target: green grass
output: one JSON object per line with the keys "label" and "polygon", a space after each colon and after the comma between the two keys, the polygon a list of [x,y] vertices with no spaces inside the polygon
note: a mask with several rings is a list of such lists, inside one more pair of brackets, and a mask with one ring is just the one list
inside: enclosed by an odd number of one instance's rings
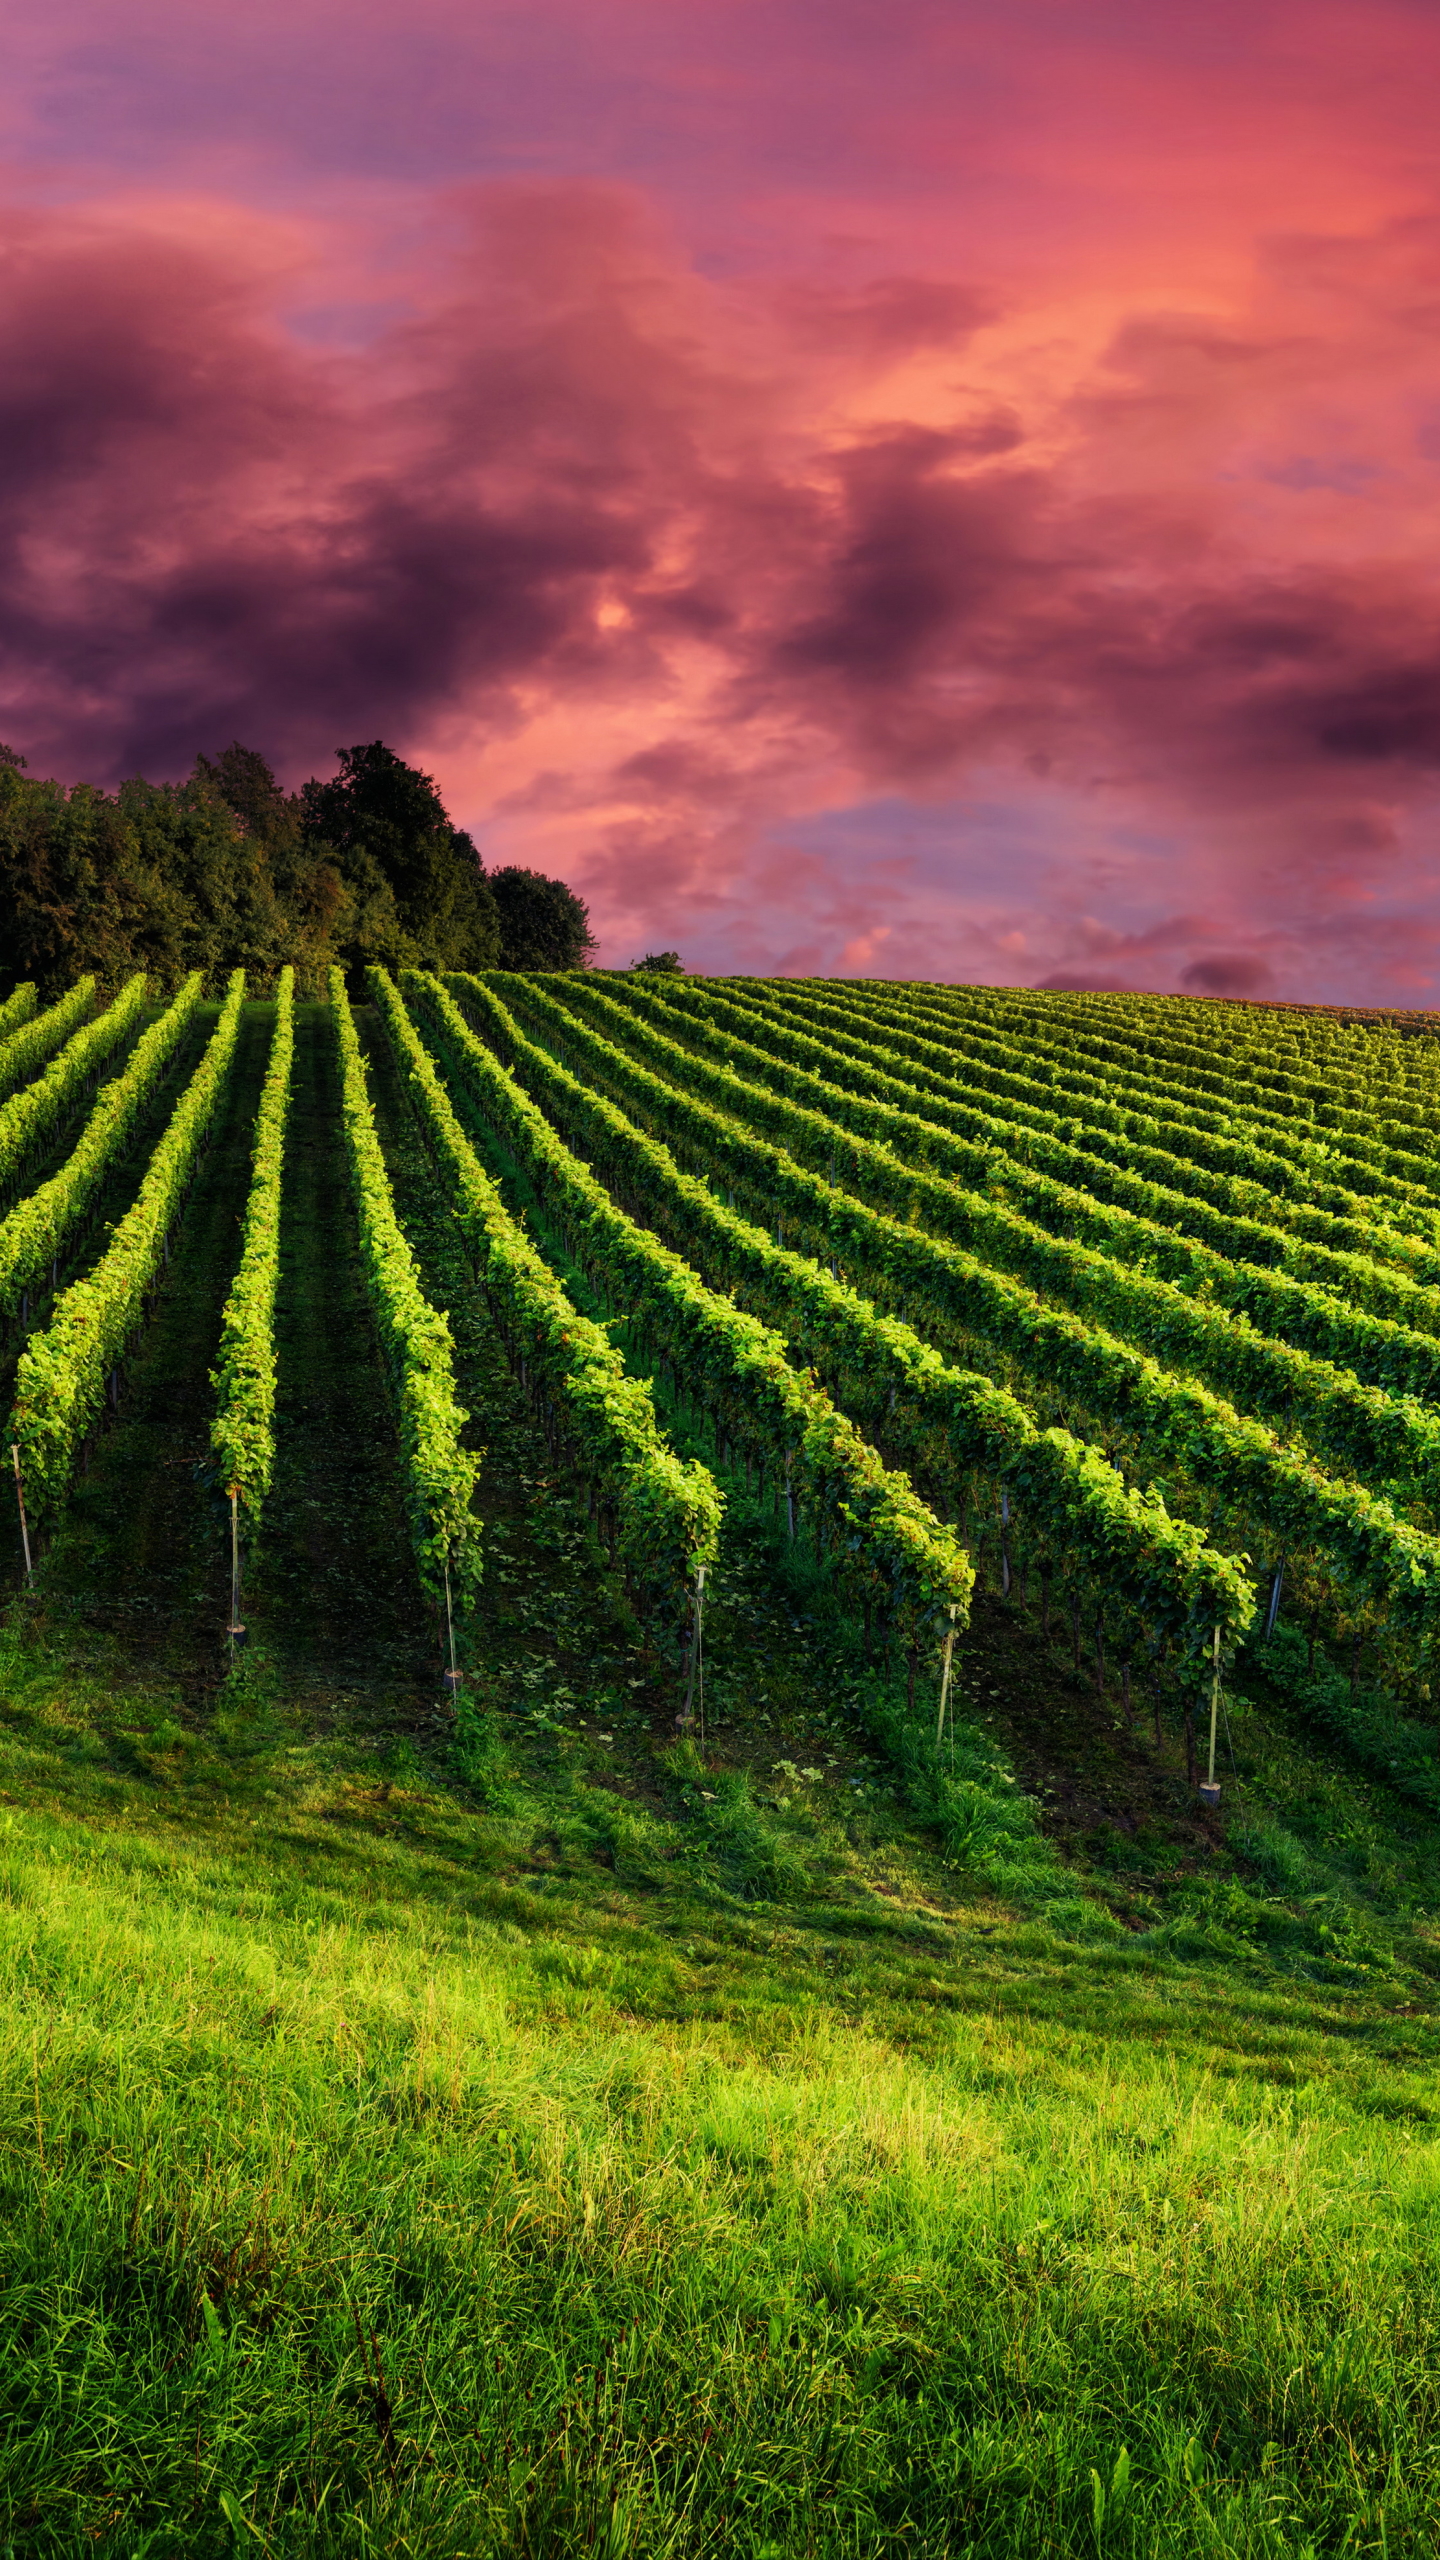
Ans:
{"label": "green grass", "polygon": [[[308,1013],[297,1059],[295,1170],[282,1288],[282,1482],[248,1589],[252,1645],[225,1679],[223,1523],[192,1463],[244,1172],[248,1065],[192,1202],[186,1242],[65,1533],[0,1635],[0,2395],[0,2552],[126,2560],[174,2555],[824,2555],[1430,2554],[1440,2537],[1436,1847],[1427,1806],[1383,1777],[1383,1739],[1314,1733],[1259,1654],[1242,1673],[1222,1827],[1195,1815],[1176,1734],[1125,1719],[1015,1607],[983,1592],[961,1654],[955,1766],[907,1752],[902,1680],[869,1666],[804,1553],[732,1482],[734,1532],[715,1595],[704,1741],[677,1736],[672,1674],[647,1654],[455,1261],[442,1196],[378,1060],[381,1135],[429,1288],[450,1308],[483,1471],[489,1562],[458,1722],[438,1704],[436,1633],[393,1555],[404,1522],[342,1194],[326,1189],[324,1016]],[[671,1410],[676,1437],[713,1457],[703,1425]]]}

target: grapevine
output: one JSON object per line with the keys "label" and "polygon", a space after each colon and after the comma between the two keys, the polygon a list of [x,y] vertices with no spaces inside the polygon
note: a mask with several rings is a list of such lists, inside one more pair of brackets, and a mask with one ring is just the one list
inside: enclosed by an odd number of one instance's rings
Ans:
{"label": "grapevine", "polygon": [[239,1501],[253,1530],[257,1525],[273,1473],[275,1377],[274,1313],[278,1271],[284,1137],[289,1106],[294,1045],[293,968],[285,967],[277,986],[275,1030],[256,1123],[253,1169],[240,1263],[223,1312],[218,1366],[210,1378],[219,1398],[210,1436],[222,1480]]}
{"label": "grapevine", "polygon": [[682,1607],[698,1570],[715,1561],[723,1503],[709,1470],[681,1460],[663,1439],[648,1386],[625,1373],[624,1363],[604,1329],[581,1316],[536,1249],[512,1219],[464,1133],[388,974],[374,968],[369,982],[412,1101],[455,1198],[456,1214],[501,1331],[522,1374],[542,1389],[555,1426],[594,1491],[603,1525],[612,1525],[617,1552],[636,1586],[654,1588],[671,1610]]}
{"label": "grapevine", "polygon": [[238,1034],[245,985],[244,971],[235,971],[213,1034],[154,1152],[138,1194],[97,1265],[60,1296],[46,1330],[31,1337],[20,1358],[8,1440],[18,1445],[32,1517],[51,1522],[61,1508],[80,1442],[100,1413],[109,1377],[141,1317],[145,1299],[229,1073]]}
{"label": "grapevine", "polygon": [[412,1538],[423,1589],[437,1606],[445,1596],[447,1570],[456,1599],[470,1605],[482,1571],[480,1530],[472,1508],[480,1458],[462,1445],[461,1435],[468,1417],[455,1398],[452,1340],[447,1315],[431,1307],[421,1288],[414,1255],[396,1214],[343,975],[331,968],[330,998],[341,1069],[341,1117],[367,1284],[397,1413]]}
{"label": "grapevine", "polygon": [[58,1171],[0,1221],[0,1307],[9,1307],[53,1265],[62,1246],[71,1241],[192,1021],[203,991],[203,976],[196,971],[161,1018],[144,1033],[123,1070],[102,1091],[74,1150]]}
{"label": "grapevine", "polygon": [[888,1468],[822,1388],[794,1369],[780,1335],[704,1285],[687,1263],[626,1215],[556,1135],[513,1078],[475,1038],[438,981],[415,981],[426,986],[448,1048],[485,1117],[498,1124],[555,1209],[580,1260],[638,1318],[643,1337],[670,1363],[677,1387],[703,1401],[719,1432],[783,1476],[814,1522],[818,1546],[827,1536],[837,1575],[859,1600],[878,1605],[912,1646],[949,1610],[967,1613],[974,1576],[969,1558],[955,1534],[922,1503],[905,1476]]}

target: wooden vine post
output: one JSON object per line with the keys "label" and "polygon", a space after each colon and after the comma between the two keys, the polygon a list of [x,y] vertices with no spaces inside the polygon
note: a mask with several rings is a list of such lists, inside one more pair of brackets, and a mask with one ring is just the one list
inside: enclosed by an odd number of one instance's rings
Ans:
{"label": "wooden vine post", "polygon": [[232,1661],[238,1644],[243,1640],[246,1630],[240,1619],[240,1557],[238,1533],[238,1486],[232,1482],[229,1489],[231,1540],[231,1599],[230,1618],[227,1633]]}
{"label": "wooden vine post", "polygon": [[686,1693],[678,1725],[687,1730],[698,1721],[699,1736],[703,1743],[704,1730],[703,1608],[706,1566],[702,1563],[697,1564]]}
{"label": "wooden vine post", "polygon": [[1201,1784],[1199,1791],[1201,1802],[1208,1810],[1219,1810],[1221,1790],[1215,1776],[1220,1690],[1220,1666],[1221,1630],[1218,1622],[1214,1628],[1212,1646],[1212,1667],[1207,1780]]}
{"label": "wooden vine post", "polygon": [[461,1678],[456,1659],[448,1550],[444,1567],[444,1580],[446,1611],[446,1622],[449,1665],[443,1675],[443,1681],[452,1711],[456,1706]]}
{"label": "wooden vine post", "polygon": [[948,1609],[949,1625],[944,1644],[942,1660],[942,1674],[935,1740],[937,1749],[941,1746],[944,1730],[951,1683],[956,1628],[957,1604],[952,1602]]}
{"label": "wooden vine post", "polygon": [[33,1583],[33,1568],[18,1443],[11,1443],[25,1561],[25,1570],[27,1586]]}

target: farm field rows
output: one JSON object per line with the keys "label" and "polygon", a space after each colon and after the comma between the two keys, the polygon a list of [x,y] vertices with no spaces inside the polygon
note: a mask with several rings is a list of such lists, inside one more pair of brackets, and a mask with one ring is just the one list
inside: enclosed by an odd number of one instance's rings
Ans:
{"label": "farm field rows", "polygon": [[0,1376],[12,1510],[0,1652],[9,2390],[0,2511],[15,2550],[690,2554],[1428,2551],[1440,2530],[1431,2210],[1440,1802],[1440,1051],[1423,1025],[1191,1002],[905,985],[371,971],[319,1004],[225,988],[18,991],[0,1011]]}

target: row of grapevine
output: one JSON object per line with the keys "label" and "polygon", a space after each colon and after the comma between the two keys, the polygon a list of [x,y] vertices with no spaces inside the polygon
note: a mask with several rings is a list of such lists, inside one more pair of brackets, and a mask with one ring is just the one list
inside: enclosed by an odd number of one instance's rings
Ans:
{"label": "row of grapevine", "polygon": [[439,1029],[447,1060],[479,1111],[535,1182],[585,1268],[640,1327],[652,1350],[670,1363],[679,1387],[711,1410],[719,1434],[775,1471],[793,1500],[800,1491],[819,1540],[829,1531],[831,1559],[840,1578],[865,1605],[877,1604],[913,1647],[945,1610],[967,1611],[974,1574],[964,1547],[917,1497],[905,1476],[890,1470],[820,1387],[797,1373],[778,1334],[703,1284],[688,1264],[625,1214],[555,1133],[536,1106],[469,1028],[438,981],[416,982]]}
{"label": "row of grapevine", "polygon": [[1027,1073],[1055,1075],[1064,1083],[1081,1078],[1100,1092],[1120,1091],[1134,1105],[1168,1117],[1171,1123],[1253,1141],[1295,1162],[1313,1183],[1332,1182],[1365,1197],[1371,1189],[1411,1208],[1429,1201],[1428,1168],[1403,1150],[1397,1155],[1371,1132],[1344,1135],[1318,1128],[1305,1115],[1271,1107],[1272,1098],[1249,1100],[1212,1077],[1197,1087],[1145,1051],[1067,1020],[1060,1014],[1026,1009],[1009,990],[949,990],[911,982],[900,986],[862,982],[846,989],[859,1012],[908,1034],[917,1024],[938,1042],[983,1037],[1024,1059]]}
{"label": "row of grapevine", "polygon": [[913,1167],[891,1149],[846,1129],[820,1111],[708,1062],[635,1011],[577,978],[567,1006],[653,1062],[667,1081],[682,1083],[758,1134],[769,1134],[800,1164],[825,1167],[829,1183],[882,1206],[904,1226],[922,1214],[928,1231],[1074,1314],[1155,1357],[1166,1368],[1181,1368],[1231,1403],[1305,1439],[1329,1463],[1364,1480],[1376,1478],[1403,1497],[1440,1510],[1440,1422],[1419,1402],[1361,1382],[1345,1369],[1255,1332],[1248,1324],[1159,1278],[1034,1224],[1005,1203]]}
{"label": "row of grapevine", "polygon": [[1067,1019],[1063,1003],[1042,1012],[1017,1000],[971,1002],[971,991],[925,990],[919,1001],[941,1024],[982,1018],[997,1023],[1028,1048],[1034,1038],[1052,1045],[1062,1057],[1117,1067],[1138,1090],[1166,1095],[1184,1112],[1208,1105],[1233,1124],[1304,1135],[1313,1146],[1334,1152],[1337,1161],[1369,1166],[1428,1195],[1433,1177],[1426,1132],[1406,1125],[1394,1135],[1381,1125],[1382,1114],[1342,1108],[1325,1101],[1252,1087],[1229,1077],[1221,1060],[1195,1066],[1171,1056],[1162,1037],[1129,1035],[1117,1021],[1097,1032]]}
{"label": "row of grapevine", "polygon": [[256,1528],[271,1480],[275,1453],[273,1422],[275,1393],[274,1311],[278,1275],[282,1173],[294,1051],[293,968],[283,968],[277,987],[275,1028],[256,1123],[252,1179],[246,1207],[241,1258],[222,1316],[218,1364],[210,1379],[219,1399],[210,1434],[221,1479]]}
{"label": "row of grapevine", "polygon": [[[609,1040],[537,980],[495,982],[587,1086],[612,1093],[648,1127],[773,1216],[806,1251],[864,1274],[867,1288],[922,1326],[1012,1362],[1032,1391],[1054,1391],[1074,1404],[1114,1442],[1128,1443],[1142,1467],[1200,1493],[1202,1510],[1227,1548],[1251,1545],[1258,1555],[1318,1557],[1335,1596],[1330,1609],[1387,1616],[1397,1660],[1419,1677],[1440,1619],[1440,1541],[1397,1517],[1389,1503],[1360,1485],[1324,1475],[1311,1461],[1191,1378],[1176,1376],[1094,1323],[1067,1312],[953,1245],[867,1206],[795,1160],[724,1109],[727,1085],[703,1101],[617,1047],[633,1024],[620,1009]],[[475,999],[482,982],[457,978],[449,983],[462,998]]]}
{"label": "row of grapevine", "polygon": [[38,1150],[44,1147],[74,1107],[90,1079],[130,1031],[147,1003],[148,980],[143,972],[133,977],[108,1009],[81,1027],[34,1081],[25,1085],[0,1106],[0,1189],[12,1188]]}
{"label": "row of grapevine", "polygon": [[96,982],[93,976],[84,976],[64,997],[42,1014],[34,1015],[0,1044],[0,1097],[10,1095],[49,1059],[93,1009]]}
{"label": "row of grapevine", "polygon": [[192,1022],[203,991],[203,973],[195,972],[162,1017],[144,1033],[122,1071],[103,1089],[72,1153],[56,1174],[21,1201],[0,1224],[0,1308],[11,1309],[37,1282],[74,1237]]}
{"label": "row of grapevine", "polygon": [[[1152,1199],[1149,1216],[1107,1204],[1092,1191],[1017,1159],[996,1124],[989,1144],[953,1134],[912,1110],[872,1096],[865,1070],[852,1077],[826,1045],[775,1023],[762,1047],[731,1026],[729,1000],[707,989],[676,998],[634,980],[625,991],[628,1005],[685,1047],[718,1056],[737,1074],[789,1097],[798,1094],[832,1126],[851,1131],[901,1165],[918,1212],[938,1230],[978,1244],[979,1219],[970,1204],[982,1192],[991,1216],[1007,1215],[1042,1236],[1075,1241],[1125,1271],[1138,1266],[1181,1296],[1327,1362],[1389,1392],[1440,1400],[1440,1339],[1388,1315],[1367,1313],[1329,1288],[1285,1272],[1237,1263],[1178,1233],[1159,1212],[1168,1204]],[[1416,1308],[1440,1322],[1440,1302],[1396,1275],[1389,1287],[1408,1293]]]}
{"label": "row of grapevine", "polygon": [[580,1315],[547,1264],[506,1210],[498,1191],[478,1162],[389,976],[372,968],[368,982],[419,1122],[454,1201],[454,1212],[510,1358],[527,1386],[544,1395],[550,1423],[597,1500],[599,1515],[637,1591],[656,1593],[666,1609],[681,1609],[698,1572],[715,1559],[724,1502],[708,1469],[680,1459],[663,1438],[648,1385],[626,1375],[623,1361],[604,1329]]}
{"label": "row of grapevine", "polygon": [[0,1044],[4,1044],[17,1029],[33,1016],[36,1007],[37,991],[35,984],[29,981],[18,984],[7,998],[0,1002]]}
{"label": "row of grapevine", "polygon": [[1429,1138],[1427,1047],[1370,1035],[1357,1050],[1331,1040],[1329,1056],[1316,1059],[1269,1026],[1247,1036],[1244,1008],[1198,1020],[1182,1009],[1119,999],[1098,1012],[1092,999],[1070,994],[1058,998],[1057,1020],[1103,1024],[1107,1036],[1128,1044],[1142,1060],[1169,1061],[1192,1075],[1219,1075],[1230,1089],[1280,1113],[1295,1108],[1332,1126],[1352,1119],[1360,1135],[1368,1132],[1374,1098],[1383,1099],[1385,1131],[1403,1146],[1412,1143],[1407,1131]]}
{"label": "row of grapevine", "polygon": [[1195,1525],[1169,1518],[1162,1502],[1131,1489],[1098,1450],[1057,1429],[1041,1430],[1016,1397],[990,1379],[951,1367],[904,1322],[884,1317],[814,1260],[775,1245],[769,1235],[715,1199],[706,1183],[680,1172],[667,1149],[529,1040],[493,988],[472,981],[472,1003],[488,1039],[561,1132],[621,1200],[643,1205],[643,1217],[713,1282],[741,1293],[753,1312],[778,1325],[851,1414],[904,1460],[913,1475],[958,1510],[978,1471],[995,1509],[1014,1513],[1014,1543],[1028,1549],[1042,1578],[1105,1620],[1124,1653],[1160,1638],[1199,1658],[1219,1624],[1227,1641],[1237,1640],[1253,1616],[1253,1596],[1244,1566],[1210,1548]]}
{"label": "row of grapevine", "polygon": [[1046,1100],[1023,1077],[977,1069],[958,1049],[861,1022],[838,1002],[747,985],[738,993],[727,984],[725,998],[737,1006],[737,1019],[811,1032],[838,1081],[840,1060],[924,1117],[1004,1148],[1006,1154],[1063,1174],[1103,1197],[1193,1235],[1229,1257],[1279,1267],[1319,1281],[1355,1302],[1431,1332],[1440,1327],[1440,1312],[1432,1317],[1423,1289],[1440,1278],[1440,1238],[1388,1232],[1362,1201],[1347,1215],[1270,1195],[1255,1174],[1218,1173],[1151,1140],[1134,1113],[1079,1107],[1070,1092],[1051,1092]]}
{"label": "row of grapevine", "polygon": [[[907,985],[884,989],[846,986],[843,1017],[852,1025],[948,1070],[958,1060],[969,1077],[1041,1107],[1061,1106],[1081,1123],[1157,1149],[1216,1178],[1221,1196],[1253,1186],[1259,1203],[1282,1201],[1297,1221],[1309,1205],[1346,1225],[1367,1228],[1383,1212],[1386,1249],[1402,1260],[1407,1233],[1428,1254],[1440,1236],[1440,1212],[1424,1186],[1384,1174],[1375,1161],[1348,1160],[1305,1125],[1180,1100],[1137,1079],[1133,1071],[1100,1061],[1087,1062],[1058,1032],[1047,1039],[1042,1015],[1029,1030],[982,1015],[941,1013],[924,1002],[924,991]],[[833,981],[790,981],[785,1001],[833,1008],[837,997]],[[739,987],[773,993],[768,982],[739,981]]]}
{"label": "row of grapevine", "polygon": [[444,1600],[448,1581],[463,1606],[471,1601],[482,1570],[480,1530],[472,1508],[480,1459],[461,1440],[467,1416],[456,1401],[452,1341],[447,1315],[430,1306],[420,1285],[414,1254],[399,1222],[374,1121],[364,1065],[341,970],[331,968],[330,997],[340,1065],[342,1127],[368,1290],[395,1403],[411,1532],[422,1586],[435,1604]]}
{"label": "row of grapevine", "polygon": [[[1394,1014],[1367,1013],[1358,1020],[1315,1009],[1200,999],[1179,1000],[1141,996],[1117,1000],[1127,1026],[1176,1031],[1204,1057],[1235,1057],[1287,1078],[1308,1073],[1359,1092],[1378,1083],[1411,1097],[1432,1088],[1437,1068],[1433,1014],[1413,1013],[1402,1023]],[[1103,1000],[1096,1018],[1105,1019]]]}
{"label": "row of grapevine", "polygon": [[201,1145],[226,1085],[236,1043],[244,994],[244,971],[235,971],[209,1043],[155,1149],[138,1194],[95,1267],[60,1295],[45,1330],[32,1336],[20,1357],[8,1440],[19,1447],[30,1514],[42,1524],[59,1513],[80,1444],[102,1408],[108,1378],[140,1316],[178,1206],[192,1176]]}
{"label": "row of grapevine", "polygon": [[[976,1098],[955,1077],[916,1074],[906,1063],[828,1022],[810,1029],[790,1003],[734,996],[730,991],[691,981],[673,988],[666,1001],[679,1010],[694,1012],[720,1036],[734,1034],[865,1099],[874,1099],[963,1142],[962,1179],[979,1147],[993,1168],[991,1178],[1029,1198],[1034,1174],[1120,1210],[1122,1226],[1108,1222],[1104,1247],[1123,1259],[1150,1258],[1154,1231],[1169,1239],[1169,1277],[1186,1286],[1244,1304],[1271,1272],[1278,1275],[1278,1302],[1266,1312],[1283,1317],[1290,1305],[1289,1282],[1314,1283],[1325,1295],[1421,1332],[1440,1333],[1440,1300],[1424,1283],[1440,1260],[1433,1248],[1419,1276],[1391,1269],[1373,1256],[1365,1223],[1355,1220],[1347,1245],[1298,1238],[1270,1221],[1200,1197],[1141,1170],[1134,1147],[1119,1148],[1112,1160],[1058,1126],[1058,1118],[988,1093]],[[1044,1194],[1045,1224],[1058,1215],[1054,1195]]]}

